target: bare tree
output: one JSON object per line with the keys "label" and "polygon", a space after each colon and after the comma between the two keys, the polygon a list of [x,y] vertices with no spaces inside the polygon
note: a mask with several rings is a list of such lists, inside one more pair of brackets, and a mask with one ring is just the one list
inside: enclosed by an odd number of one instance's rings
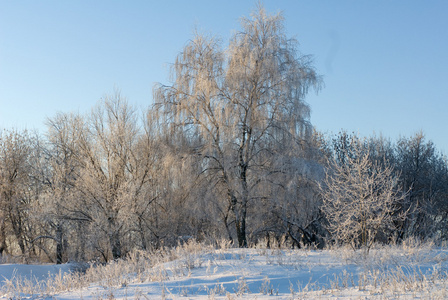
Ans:
{"label": "bare tree", "polygon": [[[113,97],[107,97],[94,108],[87,122],[83,126],[78,149],[78,160],[82,166],[76,187],[83,196],[84,200],[80,209],[91,220],[96,236],[96,247],[103,255],[107,259],[109,253],[115,258],[121,257],[123,253],[123,237],[129,230],[129,223],[128,219],[132,210],[132,204],[138,192],[139,185],[145,182],[142,178],[134,178],[140,167],[133,150],[138,140],[139,132],[135,111],[117,92]],[[108,247],[103,240],[104,236],[108,241]]]}
{"label": "bare tree", "polygon": [[0,132],[0,204],[1,208],[0,213],[0,245],[2,252],[7,251],[6,237],[8,228],[12,231],[22,255],[26,254],[28,248],[30,224],[29,223],[29,218],[31,203],[34,198],[32,194],[33,190],[30,175],[31,170],[30,165],[30,158],[32,154],[32,149],[31,138],[26,131],[22,132],[15,130],[6,131]]}
{"label": "bare tree", "polygon": [[403,137],[399,139],[396,146],[397,160],[397,165],[401,172],[400,178],[404,187],[410,191],[407,198],[402,202],[401,210],[411,210],[408,218],[399,231],[399,238],[404,238],[408,236],[413,236],[421,238],[435,237],[439,234],[446,235],[446,203],[448,191],[447,184],[448,165],[445,157],[438,153],[433,143],[426,140],[425,135],[421,131],[408,138]]}
{"label": "bare tree", "polygon": [[[56,116],[47,120],[48,129],[46,143],[40,145],[42,157],[39,161],[39,172],[37,172],[39,180],[46,188],[39,198],[41,204],[36,212],[35,218],[39,221],[41,228],[40,235],[34,238],[34,243],[45,239],[50,243],[56,243],[55,251],[56,263],[61,263],[65,260],[83,258],[83,254],[77,250],[86,243],[82,239],[78,239],[82,234],[75,229],[81,227],[81,223],[91,221],[76,208],[76,203],[79,195],[75,188],[81,166],[78,160],[78,145],[82,131],[80,127],[83,123],[83,119],[80,115],[59,113]],[[68,250],[75,250],[76,256],[68,257]]]}
{"label": "bare tree", "polygon": [[[183,131],[190,143],[193,155],[202,160],[202,175],[212,178],[210,182],[224,192],[227,205],[221,206],[224,218],[234,224],[239,246],[243,247],[247,245],[247,229],[248,205],[268,196],[259,194],[260,185],[270,182],[266,179],[277,171],[273,169],[272,159],[279,151],[292,150],[291,144],[299,143],[311,133],[308,105],[303,100],[310,87],[318,88],[321,81],[311,65],[311,57],[298,54],[296,40],[287,38],[284,31],[282,14],[268,15],[263,8],[259,6],[250,19],[243,18],[241,22],[242,30],[234,35],[227,50],[222,49],[217,39],[197,34],[187,45],[176,59],[172,69],[174,83],[170,86],[161,86],[155,89],[155,98],[166,121],[172,125],[172,131]],[[231,213],[231,222],[228,218],[226,206]]]}
{"label": "bare tree", "polygon": [[351,149],[350,155],[344,155],[342,161],[339,156],[332,160],[324,183],[321,187],[323,202],[322,209],[329,223],[329,230],[336,241],[348,244],[355,250],[361,248],[368,252],[380,232],[391,232],[394,222],[405,217],[405,213],[397,214],[397,203],[405,197],[398,187],[398,177],[394,173],[392,167],[384,163],[381,164],[377,161],[371,161],[368,148],[363,147],[363,142],[355,138],[346,149]]}
{"label": "bare tree", "polygon": [[41,177],[47,188],[40,200],[46,204],[41,207],[42,233],[37,239],[56,242],[56,257],[58,262],[66,255],[67,243],[72,243],[68,250],[72,252],[72,257],[79,259],[86,259],[86,251],[93,250],[89,252],[91,258],[93,253],[100,254],[103,259],[118,258],[134,247],[146,249],[151,242],[157,245],[172,221],[164,211],[174,212],[175,208],[169,207],[165,204],[171,200],[166,194],[166,185],[158,179],[168,179],[165,169],[167,161],[161,140],[162,133],[150,110],[144,122],[140,123],[136,111],[117,91],[115,94],[102,99],[89,115],[59,114],[48,121],[49,128],[47,136],[47,157],[46,170]]}

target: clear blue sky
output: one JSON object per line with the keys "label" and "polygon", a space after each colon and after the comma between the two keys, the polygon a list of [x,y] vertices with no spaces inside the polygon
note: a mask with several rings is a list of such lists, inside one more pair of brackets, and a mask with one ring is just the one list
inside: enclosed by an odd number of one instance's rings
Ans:
{"label": "clear blue sky", "polygon": [[[191,36],[194,28],[221,36],[225,42],[233,31],[239,28],[238,18],[248,15],[255,6],[255,1],[236,0],[224,1],[112,1],[48,1],[14,1],[0,0],[0,128],[35,128],[43,132],[45,118],[54,116],[56,112],[78,111],[82,113],[89,111],[103,95],[112,93],[116,86],[129,102],[143,109],[152,103],[152,88],[155,82],[169,83],[169,65]],[[357,132],[362,135],[381,134],[394,140],[400,135],[409,136],[421,130],[447,155],[448,148],[448,1],[413,1],[409,0],[381,1],[329,0],[325,1],[295,0],[267,0],[263,3],[269,12],[283,11],[288,35],[299,40],[301,53],[314,55],[316,69],[324,76],[325,87],[318,95],[310,94],[307,100],[312,109],[311,121],[321,132],[337,132],[341,129]]]}

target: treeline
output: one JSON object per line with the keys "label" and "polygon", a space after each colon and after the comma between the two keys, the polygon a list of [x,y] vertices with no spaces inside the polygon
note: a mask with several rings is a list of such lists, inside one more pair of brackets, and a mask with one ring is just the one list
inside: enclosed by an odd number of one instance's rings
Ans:
{"label": "treeline", "polygon": [[[221,239],[228,239],[238,243],[237,220],[232,210],[232,201],[222,183],[224,179],[212,162],[198,151],[198,142],[164,129],[155,123],[151,112],[143,122],[137,118],[137,112],[116,94],[116,98],[103,100],[89,115],[59,114],[48,121],[48,131],[42,136],[25,131],[5,130],[0,135],[0,253],[60,262],[72,260],[110,259],[120,257],[135,248],[144,249],[176,245],[180,240],[191,237],[212,242]],[[394,230],[375,236],[379,242],[399,242],[407,237],[430,238],[444,241],[447,237],[448,189],[448,166],[446,158],[438,152],[431,141],[427,141],[422,133],[393,142],[383,137],[372,137],[365,139],[345,132],[325,137],[314,131],[306,141],[287,155],[277,156],[268,163],[271,174],[248,173],[251,188],[246,211],[246,228],[247,242],[254,243],[262,239],[276,243],[282,240],[297,248],[304,244],[323,245],[333,239],[328,229],[328,221],[321,209],[323,204],[319,185],[323,183],[331,160],[344,163],[360,142],[372,161],[391,165],[399,178],[399,190],[406,194],[395,211],[407,211],[406,219],[395,224]],[[232,180],[241,181],[240,177],[232,173]]]}
{"label": "treeline", "polygon": [[[382,199],[388,194],[388,210],[373,205],[360,216],[361,230],[349,233],[357,248],[358,241],[399,242],[407,237],[447,239],[448,164],[446,159],[422,133],[393,142],[383,137],[363,138],[344,132],[329,137],[314,131],[309,121],[310,110],[304,99],[310,89],[319,90],[322,80],[313,68],[311,57],[298,52],[296,41],[285,36],[282,15],[268,15],[261,6],[249,19],[242,19],[241,28],[224,49],[218,39],[197,34],[185,47],[172,66],[172,85],[158,85],[154,90],[155,104],[141,115],[118,92],[101,100],[88,114],[61,113],[48,119],[46,133],[33,133],[13,129],[1,131],[0,140],[0,255],[18,255],[61,263],[72,260],[84,261],[93,259],[108,260],[118,258],[133,250],[173,246],[188,238],[212,241],[226,239],[241,247],[265,239],[269,243],[282,241],[294,246],[339,242],[334,216],[336,199],[328,191],[335,175],[345,172],[343,167],[362,163],[366,176],[380,174],[383,169],[395,184],[373,185],[360,199]],[[386,227],[376,224],[392,214]],[[356,197],[338,196],[341,203],[350,198],[355,203]],[[343,193],[350,195],[349,187]]]}

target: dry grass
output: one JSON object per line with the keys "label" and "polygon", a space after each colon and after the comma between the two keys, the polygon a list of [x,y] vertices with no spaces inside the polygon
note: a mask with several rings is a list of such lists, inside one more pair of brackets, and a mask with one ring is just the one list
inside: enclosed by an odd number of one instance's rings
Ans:
{"label": "dry grass", "polygon": [[[164,284],[170,280],[189,277],[194,269],[204,268],[206,276],[214,275],[225,255],[231,254],[231,258],[242,263],[252,264],[253,254],[263,257],[265,266],[285,266],[294,270],[305,270],[314,266],[308,262],[307,257],[312,250],[308,249],[295,250],[278,248],[267,249],[259,245],[253,247],[256,249],[240,250],[229,249],[230,245],[225,242],[208,245],[192,240],[175,248],[165,248],[154,251],[134,251],[125,258],[102,265],[91,264],[82,272],[74,272],[64,275],[60,273],[43,281],[16,276],[4,282],[0,290],[0,297],[19,299],[32,295],[39,297],[51,297],[64,292],[82,291],[94,285],[102,288],[95,297],[99,299],[114,298],[114,293],[119,289],[123,290],[132,284],[160,282],[162,299],[175,297]],[[448,259],[445,251],[437,252],[433,243],[421,243],[415,240],[409,240],[401,245],[381,246],[373,246],[368,257],[343,247],[324,250],[335,256],[335,260],[358,266],[363,270],[355,274],[345,272],[335,275],[328,285],[320,286],[311,280],[304,287],[298,283],[290,283],[289,299],[303,299],[310,298],[323,299],[335,296],[351,299],[351,295],[355,298],[361,295],[370,299],[416,298],[429,299],[448,299],[448,272],[442,267]],[[268,274],[260,284],[260,288],[254,292],[250,290],[244,274],[239,274],[235,288],[228,290],[219,282],[205,289],[209,299],[221,298],[234,299],[244,298],[250,294],[259,293],[260,297],[278,294],[278,290],[271,282]],[[179,287],[179,296],[191,296],[188,286]],[[432,269],[423,270],[418,267],[422,264],[433,265]],[[141,294],[133,291],[135,297]],[[142,293],[138,298],[145,299]]]}

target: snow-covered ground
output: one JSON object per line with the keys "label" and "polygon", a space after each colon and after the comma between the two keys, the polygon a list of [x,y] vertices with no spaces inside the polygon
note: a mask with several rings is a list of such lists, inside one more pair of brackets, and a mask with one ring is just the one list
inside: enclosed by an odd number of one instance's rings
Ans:
{"label": "snow-covered ground", "polygon": [[[58,299],[316,299],[448,299],[448,281],[447,277],[448,257],[448,249],[423,245],[378,247],[372,250],[367,257],[347,249],[325,250],[303,250],[255,248],[245,249],[224,248],[216,249],[196,243],[190,243],[176,249],[167,250],[150,253],[136,252],[125,261],[119,261],[89,269],[84,275],[75,274],[67,275],[72,265],[54,266],[0,265],[1,283],[0,297],[9,298]],[[12,276],[22,276],[22,280],[14,282]],[[52,274],[53,278],[42,282],[47,274]]]}
{"label": "snow-covered ground", "polygon": [[4,284],[5,279],[11,280],[12,278],[16,278],[20,277],[28,279],[36,279],[39,281],[46,280],[49,275],[55,275],[59,273],[59,272],[66,273],[70,272],[72,266],[68,264],[58,265],[51,264],[43,265],[37,265],[15,264],[0,264],[0,281]]}

